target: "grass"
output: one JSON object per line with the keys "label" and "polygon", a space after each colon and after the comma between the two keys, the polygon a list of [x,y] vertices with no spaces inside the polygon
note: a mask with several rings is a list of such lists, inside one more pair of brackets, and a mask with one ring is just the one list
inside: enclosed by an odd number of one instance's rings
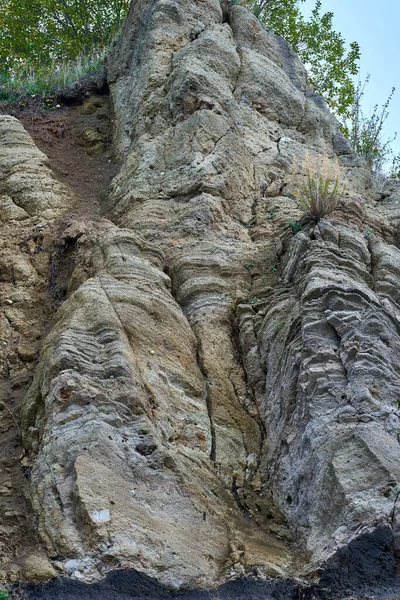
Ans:
{"label": "grass", "polygon": [[98,74],[102,72],[104,61],[104,51],[98,51],[89,56],[82,57],[72,62],[63,62],[53,66],[34,69],[30,68],[22,67],[10,73],[0,73],[0,103],[6,104],[27,96],[42,96],[55,95],[62,90],[67,88],[80,81],[85,77]]}
{"label": "grass", "polygon": [[0,591],[0,600],[11,600],[11,599],[10,595],[6,592],[2,591]]}
{"label": "grass", "polygon": [[301,207],[306,211],[302,220],[310,222],[318,223],[320,219],[332,213],[337,207],[340,199],[344,191],[344,185],[341,183],[342,175],[341,169],[337,159],[330,159],[325,155],[321,162],[312,159],[310,155],[306,154],[301,170],[305,173],[306,177],[296,189],[296,195]]}

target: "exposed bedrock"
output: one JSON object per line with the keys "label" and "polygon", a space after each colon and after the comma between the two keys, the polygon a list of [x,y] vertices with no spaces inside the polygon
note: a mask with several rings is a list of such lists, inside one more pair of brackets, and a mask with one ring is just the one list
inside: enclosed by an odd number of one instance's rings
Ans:
{"label": "exposed bedrock", "polygon": [[[265,31],[252,15],[238,5],[223,11],[218,1],[137,0],[131,7],[121,35],[107,62],[115,122],[115,151],[123,163],[107,197],[104,218],[88,225],[79,239],[79,261],[70,274],[65,298],[41,347],[40,360],[23,406],[22,433],[31,470],[29,493],[41,541],[57,572],[89,583],[118,568],[134,568],[172,588],[213,586],[250,572],[283,578],[317,576],[328,562],[331,575],[350,544],[369,534],[367,547],[376,553],[376,574],[389,555],[392,575],[398,550],[397,498],[400,491],[398,402],[400,374],[399,297],[400,252],[394,245],[389,212],[378,215],[374,201],[364,202],[370,182],[364,163],[352,154],[327,106],[309,88],[306,71],[285,41]],[[294,236],[286,223],[300,219],[302,212],[290,192],[294,176],[305,175],[305,161],[321,161],[324,156],[339,159],[347,192],[333,217]],[[384,525],[385,543],[375,544],[374,530]]]}
{"label": "exposed bedrock", "polygon": [[42,336],[51,321],[53,309],[48,289],[52,260],[57,243],[57,232],[65,214],[75,202],[72,193],[56,181],[47,163],[47,158],[35,145],[18,120],[9,116],[0,116],[0,215],[1,233],[0,256],[0,453],[0,582],[7,578],[18,578],[32,560],[38,573],[42,569],[46,577],[56,574],[42,550],[38,546],[33,516],[24,494],[26,480],[24,476],[25,465],[21,451],[20,411],[22,400],[32,380]]}
{"label": "exposed bedrock", "polygon": [[242,328],[243,351],[253,365],[254,344],[260,356],[260,366],[265,374],[266,388],[259,401],[267,432],[265,448],[265,488],[274,490],[278,503],[284,510],[297,539],[303,539],[315,564],[320,564],[345,542],[380,524],[391,524],[396,536],[399,487],[399,413],[398,409],[399,379],[399,324],[398,285],[400,251],[378,240],[370,239],[341,223],[322,221],[313,229],[313,239],[303,233],[297,234],[286,257],[280,286],[265,301],[259,326],[252,339]]}

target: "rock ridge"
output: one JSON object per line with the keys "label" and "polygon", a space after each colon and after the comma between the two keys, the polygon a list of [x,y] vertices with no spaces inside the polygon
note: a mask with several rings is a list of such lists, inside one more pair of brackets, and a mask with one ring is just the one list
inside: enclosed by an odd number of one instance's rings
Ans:
{"label": "rock ridge", "polygon": [[[58,309],[46,327],[46,314],[34,315],[41,360],[32,351],[22,411],[21,430],[29,479],[25,488],[33,510],[31,533],[45,565],[43,579],[59,574],[91,584],[120,569],[142,572],[170,590],[215,588],[230,579],[245,576],[324,582],[333,588],[337,572],[347,586],[358,586],[371,572],[370,585],[394,581],[398,549],[400,339],[399,300],[400,251],[396,245],[396,194],[375,203],[366,164],[352,154],[336,120],[309,87],[306,70],[286,42],[270,33],[243,7],[234,5],[224,15],[219,1],[136,0],[131,6],[120,37],[108,58],[108,75],[114,118],[114,151],[121,162],[99,216],[81,225],[64,221],[80,200],[52,177],[41,154],[16,119],[0,116],[0,146],[9,147],[9,161],[0,172],[0,192],[11,199],[10,230],[21,233],[37,219],[47,239],[70,239],[79,261],[64,255],[68,281]],[[293,195],[293,181],[306,174],[307,159],[320,164],[326,158],[339,161],[346,191],[334,215],[294,234],[287,222],[300,221],[302,211]],[[21,306],[29,307],[29,294],[45,299],[51,263],[51,241],[41,253],[40,277],[29,269],[38,269],[35,248],[14,272],[4,266],[2,306],[6,325],[15,333],[26,316],[6,308],[6,293],[21,294]],[[343,574],[353,551],[365,557],[348,580]],[[54,597],[58,582],[42,594]],[[13,577],[28,578],[22,568]],[[266,585],[265,599],[274,591]]]}

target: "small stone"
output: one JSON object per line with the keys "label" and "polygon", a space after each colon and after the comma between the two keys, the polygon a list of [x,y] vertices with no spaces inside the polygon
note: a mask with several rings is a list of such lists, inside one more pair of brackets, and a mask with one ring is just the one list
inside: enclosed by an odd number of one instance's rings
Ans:
{"label": "small stone", "polygon": [[64,231],[61,238],[64,242],[69,241],[75,241],[85,234],[87,230],[87,225],[82,221],[74,221],[68,225],[68,226]]}
{"label": "small stone", "polygon": [[31,555],[26,558],[22,571],[22,576],[25,581],[34,582],[40,582],[49,580],[57,577],[57,573],[48,558],[42,555]]}
{"label": "small stone", "polygon": [[81,560],[79,559],[70,559],[65,562],[63,566],[64,570],[67,574],[71,574],[75,572],[80,566],[81,564]]}
{"label": "small stone", "polygon": [[75,571],[72,573],[72,577],[76,578],[77,579],[84,579],[84,574],[79,571]]}
{"label": "small stone", "polygon": [[95,522],[102,523],[109,522],[111,518],[110,515],[110,511],[107,509],[102,509],[104,510],[95,511],[92,513],[92,517]]}
{"label": "small stone", "polygon": [[37,350],[34,344],[31,344],[27,342],[22,342],[18,347],[17,351],[19,356],[24,361],[31,361],[36,359],[37,355]]}

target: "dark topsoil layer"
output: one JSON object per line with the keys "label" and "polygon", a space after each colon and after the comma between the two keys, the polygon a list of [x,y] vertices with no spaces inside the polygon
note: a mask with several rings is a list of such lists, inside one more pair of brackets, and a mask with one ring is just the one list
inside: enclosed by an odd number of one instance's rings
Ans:
{"label": "dark topsoil layer", "polygon": [[90,95],[104,95],[108,93],[108,87],[105,70],[103,70],[97,73],[84,76],[78,81],[70,85],[51,94],[41,95],[40,94],[21,96],[13,100],[0,102],[0,114],[10,114],[18,118],[22,114],[42,114],[46,111],[53,110],[57,104],[63,107],[82,104]]}
{"label": "dark topsoil layer", "polygon": [[191,590],[173,591],[151,578],[132,569],[121,569],[111,572],[103,581],[90,585],[66,578],[57,579],[45,584],[38,584],[22,586],[15,590],[17,597],[27,600],[400,600],[400,580],[395,576],[396,569],[392,530],[387,526],[379,526],[374,532],[362,535],[337,554],[335,558],[323,571],[317,587],[306,587],[290,581],[265,580],[249,577],[227,582],[216,590]]}

